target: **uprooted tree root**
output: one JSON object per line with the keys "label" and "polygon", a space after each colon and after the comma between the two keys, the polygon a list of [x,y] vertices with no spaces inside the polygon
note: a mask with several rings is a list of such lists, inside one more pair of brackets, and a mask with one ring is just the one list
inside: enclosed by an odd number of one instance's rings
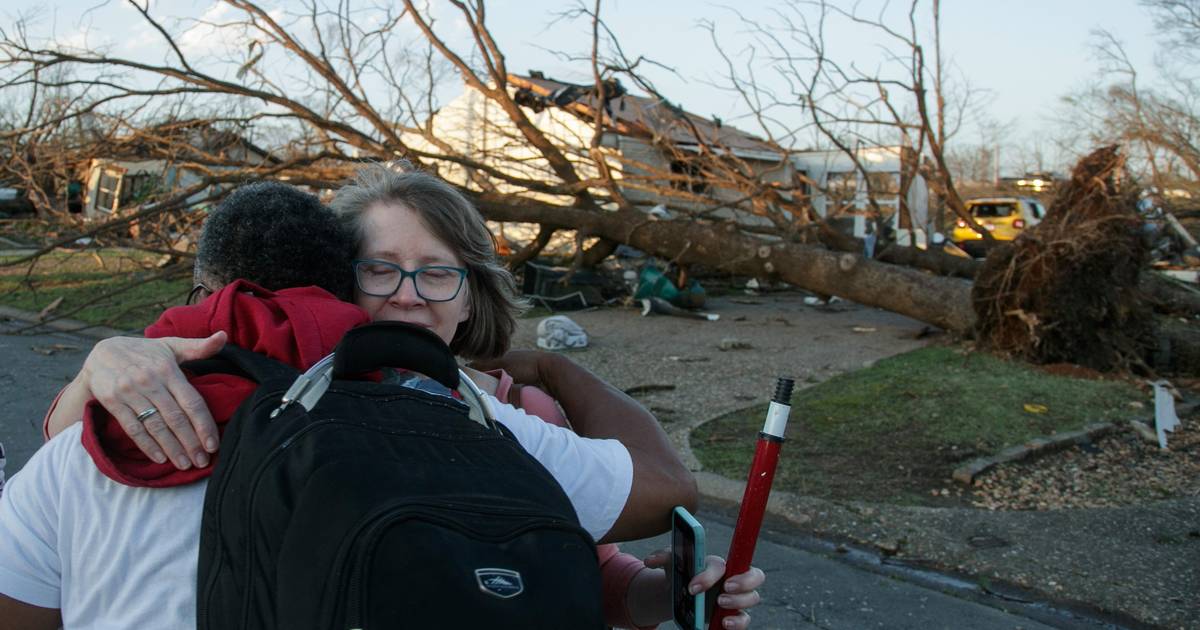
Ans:
{"label": "uprooted tree root", "polygon": [[1135,197],[1119,189],[1125,161],[1114,146],[1095,150],[1075,167],[1070,182],[1061,189],[1042,223],[991,252],[978,274],[972,292],[973,307],[977,315],[976,335],[980,345],[1008,355],[1018,356],[1035,363],[1072,363],[1103,371],[1145,370],[1145,358],[1155,343],[1155,323],[1152,312],[1137,286],[1147,255],[1138,233],[1139,222]]}

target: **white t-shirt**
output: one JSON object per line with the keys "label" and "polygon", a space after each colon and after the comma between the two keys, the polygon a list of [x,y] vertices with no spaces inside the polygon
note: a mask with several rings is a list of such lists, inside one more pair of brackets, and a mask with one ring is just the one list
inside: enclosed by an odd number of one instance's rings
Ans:
{"label": "white t-shirt", "polygon": [[[35,606],[61,609],[64,628],[124,629],[129,628],[195,628],[195,590],[200,522],[206,481],[167,489],[134,488],[112,481],[97,470],[81,443],[81,423],[77,423],[44,445],[8,483],[0,500],[0,593]],[[588,440],[492,399],[497,418],[562,485],[575,508],[583,527],[597,539],[609,530],[623,508],[632,484],[632,462],[627,450],[616,440]]]}

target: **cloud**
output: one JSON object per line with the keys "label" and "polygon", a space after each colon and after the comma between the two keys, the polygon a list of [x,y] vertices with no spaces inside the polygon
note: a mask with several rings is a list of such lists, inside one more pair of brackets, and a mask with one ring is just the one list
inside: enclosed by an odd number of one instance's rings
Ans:
{"label": "cloud", "polygon": [[241,17],[232,6],[218,1],[212,5],[186,30],[177,39],[178,46],[186,55],[197,55],[220,54],[238,48],[244,47],[248,39],[245,26],[229,24],[231,22],[238,21]]}

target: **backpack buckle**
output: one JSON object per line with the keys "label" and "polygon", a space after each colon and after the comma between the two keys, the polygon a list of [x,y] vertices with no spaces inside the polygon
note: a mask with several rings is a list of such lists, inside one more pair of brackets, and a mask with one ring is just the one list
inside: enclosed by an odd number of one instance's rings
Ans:
{"label": "backpack buckle", "polygon": [[298,377],[289,389],[283,395],[280,406],[273,411],[269,417],[273,419],[294,403],[299,403],[307,412],[312,409],[327,390],[332,380],[334,354],[330,354],[319,361]]}

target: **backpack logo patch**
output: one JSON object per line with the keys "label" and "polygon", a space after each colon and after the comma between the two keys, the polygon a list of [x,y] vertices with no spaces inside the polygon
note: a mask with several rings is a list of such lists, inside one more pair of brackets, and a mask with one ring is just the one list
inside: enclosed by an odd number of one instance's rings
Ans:
{"label": "backpack logo patch", "polygon": [[503,599],[509,599],[522,593],[524,589],[523,580],[518,572],[505,569],[493,568],[482,568],[475,570],[476,579],[481,591]]}

